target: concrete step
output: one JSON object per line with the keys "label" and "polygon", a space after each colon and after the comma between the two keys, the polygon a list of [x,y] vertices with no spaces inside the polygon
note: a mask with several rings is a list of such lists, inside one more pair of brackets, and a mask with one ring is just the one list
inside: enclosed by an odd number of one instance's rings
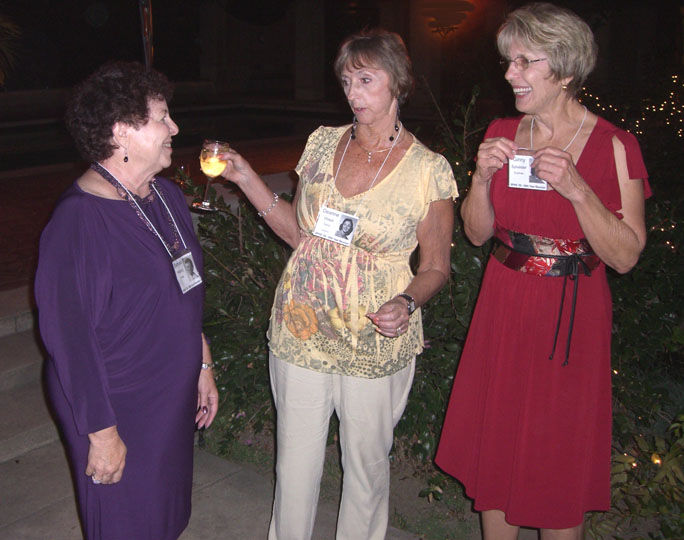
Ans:
{"label": "concrete step", "polygon": [[28,285],[18,288],[0,291],[0,337],[2,337],[31,329],[34,325],[34,304],[32,294]]}
{"label": "concrete step", "polygon": [[0,490],[3,494],[3,501],[0,507],[0,538],[15,539],[27,539],[75,540],[81,537],[70,474],[62,445],[58,440],[0,464]]}
{"label": "concrete step", "polygon": [[43,351],[33,330],[28,330],[12,334],[0,338],[0,393],[40,380],[44,356]]}
{"label": "concrete step", "polygon": [[51,443],[59,438],[57,429],[51,418],[40,381],[36,381],[0,393],[0,463],[17,458],[23,454]]}

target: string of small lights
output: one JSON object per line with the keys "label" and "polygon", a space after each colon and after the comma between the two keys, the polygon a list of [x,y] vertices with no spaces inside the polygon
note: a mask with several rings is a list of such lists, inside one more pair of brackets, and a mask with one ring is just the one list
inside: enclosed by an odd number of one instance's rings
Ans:
{"label": "string of small lights", "polygon": [[670,80],[671,86],[666,92],[666,96],[661,99],[660,103],[654,104],[644,100],[639,117],[628,119],[625,111],[611,104],[603,104],[601,98],[583,88],[583,95],[579,100],[595,111],[610,112],[620,120],[622,128],[637,135],[643,135],[646,124],[654,120],[665,125],[673,128],[677,137],[684,138],[684,78],[675,73]]}

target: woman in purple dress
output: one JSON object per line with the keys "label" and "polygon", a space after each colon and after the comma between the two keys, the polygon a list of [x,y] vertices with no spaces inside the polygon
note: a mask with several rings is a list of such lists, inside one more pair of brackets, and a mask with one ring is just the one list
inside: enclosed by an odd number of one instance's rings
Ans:
{"label": "woman in purple dress", "polygon": [[[219,404],[209,348],[201,329],[203,296],[201,251],[182,192],[171,182],[155,175],[171,164],[171,142],[178,129],[169,114],[167,103],[173,90],[164,76],[139,64],[116,62],[101,67],[76,89],[67,113],[67,124],[79,150],[92,165],[62,196],[41,238],[35,289],[41,334],[49,355],[45,367],[46,387],[63,436],[72,469],[84,535],[89,540],[176,540],[188,524],[190,514],[194,428],[210,426]],[[191,263],[198,270],[189,280],[184,269]]]}

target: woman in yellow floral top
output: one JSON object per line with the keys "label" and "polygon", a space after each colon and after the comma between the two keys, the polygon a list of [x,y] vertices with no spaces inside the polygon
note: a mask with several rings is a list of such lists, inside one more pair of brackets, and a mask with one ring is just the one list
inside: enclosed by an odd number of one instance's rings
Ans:
{"label": "woman in yellow floral top", "polygon": [[[353,35],[342,43],[334,67],[355,118],[351,126],[318,128],[310,137],[296,170],[300,180],[292,205],[277,198],[240,155],[231,149],[226,155],[229,161],[224,176],[239,186],[270,227],[295,249],[276,290],[269,331],[271,384],[277,411],[277,445],[276,490],[269,539],[310,539],[314,521],[330,416],[334,410],[340,419],[340,441],[344,474],[337,539],[383,539],[388,520],[389,454],[393,441],[393,429],[403,413],[413,377],[415,358],[423,349],[420,307],[448,280],[454,199],[459,194],[448,161],[424,147],[399,121],[399,108],[413,88],[410,60],[399,35],[378,30]],[[409,256],[419,245],[421,258],[415,276],[410,269]]]}

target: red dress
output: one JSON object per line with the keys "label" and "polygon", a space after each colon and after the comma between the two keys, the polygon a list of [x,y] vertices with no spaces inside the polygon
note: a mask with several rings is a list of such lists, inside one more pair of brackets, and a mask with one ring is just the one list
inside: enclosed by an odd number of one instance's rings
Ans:
{"label": "red dress", "polygon": [[[610,508],[611,404],[610,346],[611,342],[612,304],[603,262],[588,276],[580,274],[576,307],[568,365],[563,366],[574,283],[568,280],[555,355],[550,361],[563,286],[563,277],[542,277],[513,270],[490,258],[455,380],[436,457],[436,465],[465,484],[467,495],[475,499],[475,510],[502,510],[510,524],[553,529],[574,527],[582,522],[584,512]],[[493,176],[490,193],[498,228],[553,238],[576,239],[584,237],[572,205],[556,192],[509,188],[507,165]],[[577,169],[606,207],[619,216],[621,201],[611,137],[617,136],[625,147],[630,178],[644,179],[645,196],[650,196],[647,175],[637,140],[600,117],[577,163]],[[514,140],[521,117],[494,121],[489,127],[485,138],[502,136]]]}

